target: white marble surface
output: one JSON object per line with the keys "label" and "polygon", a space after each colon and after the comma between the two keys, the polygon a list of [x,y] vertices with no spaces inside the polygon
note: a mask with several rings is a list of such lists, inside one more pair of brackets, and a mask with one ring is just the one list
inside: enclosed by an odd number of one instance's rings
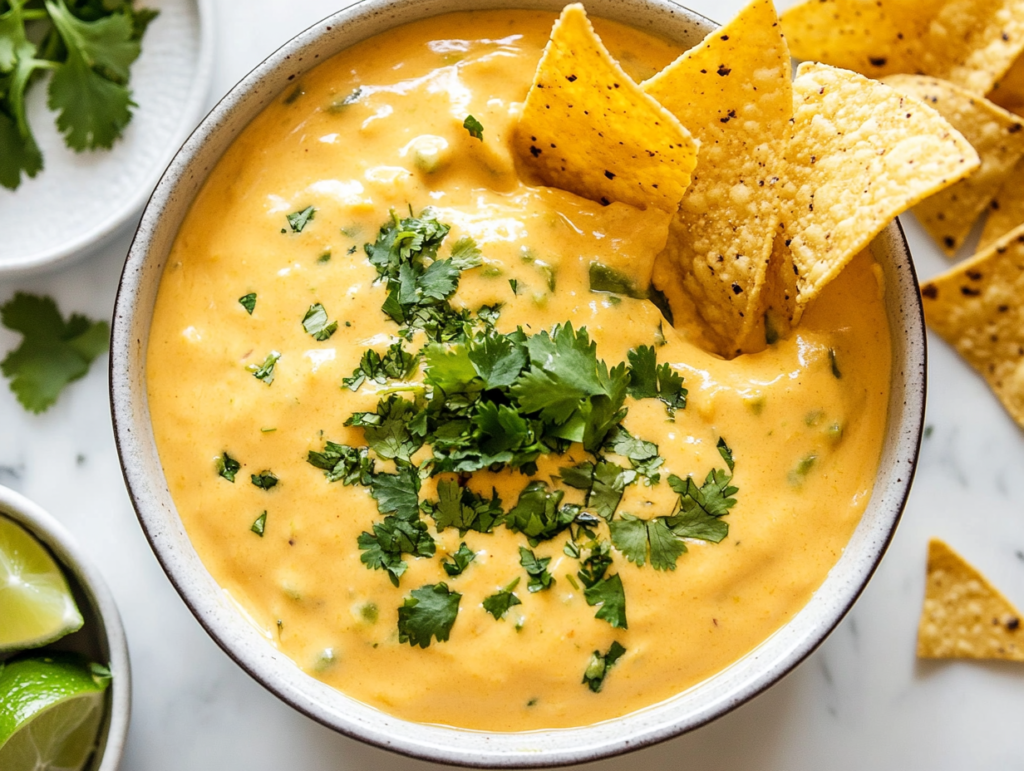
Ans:
{"label": "white marble surface", "polygon": [[[1024,769],[1024,666],[998,663],[918,663],[914,656],[914,638],[922,591],[926,543],[930,536],[942,536],[985,571],[1019,607],[1024,605],[1024,437],[982,382],[937,338],[930,339],[929,437],[925,442],[913,494],[894,541],[872,582],[847,618],[817,652],[768,692],[702,730],[632,755],[586,766],[595,769],[808,771],[858,769]],[[432,765],[392,755],[330,732],[288,708],[237,668],[201,630],[160,570],[138,526],[122,482],[110,426],[104,358],[42,417],[25,414],[5,387],[0,386],[0,481],[39,502],[72,530],[98,562],[119,602],[129,637],[134,671],[134,714],[123,771],[316,771],[375,768],[384,771],[419,771]],[[216,72],[210,104],[281,42],[336,8],[329,0],[218,0]],[[116,241],[60,272],[28,279],[0,280],[0,303],[19,290],[53,294],[64,310],[109,318],[130,233],[126,231]],[[921,276],[935,275],[946,263],[908,216],[904,219]],[[739,0],[691,0],[691,4],[712,18],[727,18],[740,7]],[[0,355],[16,343],[17,337],[0,328]]]}

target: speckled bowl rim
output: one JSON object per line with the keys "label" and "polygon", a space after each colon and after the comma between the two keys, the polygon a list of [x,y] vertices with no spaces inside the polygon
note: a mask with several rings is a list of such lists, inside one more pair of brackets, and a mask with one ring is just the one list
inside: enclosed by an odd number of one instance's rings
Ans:
{"label": "speckled bowl rim", "polygon": [[[154,442],[145,384],[145,360],[148,332],[160,278],[178,228],[194,196],[228,145],[266,105],[315,65],[356,42],[397,25],[455,10],[492,8],[561,9],[561,0],[364,0],[316,24],[287,43],[242,80],[210,113],[171,163],[145,211],[122,275],[115,308],[110,361],[111,403],[116,440],[127,487],[147,538],[173,585],[208,633],[244,670],[287,703],[326,726],[376,746],[423,759],[456,765],[502,768],[569,765],[609,757],[662,741],[699,727],[754,697],[795,667],[825,639],[857,599],[884,554],[905,505],[916,466],[923,425],[926,384],[926,341],[916,275],[901,226],[893,222],[870,246],[883,271],[893,353],[893,372],[887,431],[872,500],[841,558],[805,608],[753,651],[713,677],[664,702],[604,723],[578,728],[510,733],[487,733],[407,722],[361,703],[308,676],[269,643],[211,577],[193,549],[171,499]],[[684,46],[698,43],[715,25],[669,0],[593,0],[587,3],[591,15],[611,18],[679,40]]]}
{"label": "speckled bowl rim", "polygon": [[129,725],[131,708],[131,679],[129,655],[125,633],[115,601],[100,572],[83,552],[75,539],[55,518],[29,499],[6,487],[0,485],[0,515],[6,516],[22,526],[48,547],[67,572],[71,574],[83,592],[100,627],[95,632],[101,648],[107,655],[112,676],[105,736],[101,736],[94,759],[89,766],[89,771],[116,771],[122,759]]}

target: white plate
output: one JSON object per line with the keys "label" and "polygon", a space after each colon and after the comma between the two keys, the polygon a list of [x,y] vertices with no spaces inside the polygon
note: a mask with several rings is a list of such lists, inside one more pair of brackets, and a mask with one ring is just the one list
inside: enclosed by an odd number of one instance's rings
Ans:
{"label": "white plate", "polygon": [[139,5],[161,10],[144,37],[141,55],[132,67],[131,86],[137,107],[124,135],[111,150],[77,154],[68,149],[54,124],[55,114],[46,108],[46,82],[35,83],[28,92],[28,117],[44,158],[44,169],[33,179],[24,178],[17,191],[0,189],[0,275],[29,272],[66,261],[105,239],[141,210],[174,153],[202,118],[211,81],[213,52],[211,0],[140,0]]}

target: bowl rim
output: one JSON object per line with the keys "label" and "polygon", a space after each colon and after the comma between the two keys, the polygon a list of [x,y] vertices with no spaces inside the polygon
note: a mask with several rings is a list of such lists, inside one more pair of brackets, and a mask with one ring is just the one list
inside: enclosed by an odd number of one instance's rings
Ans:
{"label": "bowl rim", "polygon": [[[249,624],[200,563],[174,510],[158,461],[147,471],[155,453],[144,380],[146,335],[153,306],[140,307],[140,292],[159,279],[178,223],[165,224],[187,206],[221,154],[203,156],[204,146],[226,132],[233,141],[260,109],[321,60],[318,50],[345,36],[347,27],[356,27],[355,37],[331,50],[336,53],[369,36],[359,32],[391,14],[412,21],[462,9],[519,8],[558,11],[561,0],[363,0],[311,26],[282,46],[247,75],[213,108],[175,157],[149,201],[125,264],[116,299],[109,364],[111,409],[122,473],[141,525],[165,573],[195,617],[224,652],[267,689],[299,711],[340,733],[404,755],[455,765],[498,768],[563,766],[610,757],[662,741],[707,724],[762,692],[803,661],[831,633],[859,597],[890,543],[911,490],[924,424],[927,348],[916,274],[899,220],[891,224],[873,241],[871,249],[892,256],[884,266],[887,290],[894,285],[899,303],[888,308],[893,346],[893,382],[902,376],[905,388],[890,397],[886,444],[875,485],[867,510],[844,553],[807,605],[762,644],[718,674],[667,701],[604,723],[577,728],[511,733],[490,733],[411,723],[366,706],[308,676],[270,645]],[[660,14],[678,26],[688,24],[696,28],[699,40],[719,26],[671,0],[592,0],[586,4],[593,15],[617,18],[644,29],[632,14],[648,13],[647,25]],[[697,709],[672,709],[712,682],[718,695],[704,696]],[[250,117],[232,129],[231,119],[248,101]],[[862,553],[850,557],[854,543]]]}
{"label": "bowl rim", "polygon": [[100,571],[82,549],[75,538],[59,521],[37,504],[11,489],[0,485],[0,514],[20,525],[47,547],[77,583],[94,609],[99,627],[96,631],[102,647],[106,647],[109,653],[111,675],[108,726],[97,747],[99,762],[94,758],[89,767],[93,771],[116,771],[122,759],[130,721],[131,705],[131,680],[130,661],[126,635],[116,603]]}

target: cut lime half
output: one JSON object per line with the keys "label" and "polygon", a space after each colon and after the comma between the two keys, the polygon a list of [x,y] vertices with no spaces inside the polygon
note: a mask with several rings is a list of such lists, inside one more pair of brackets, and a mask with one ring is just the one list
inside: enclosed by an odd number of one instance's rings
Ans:
{"label": "cut lime half", "polygon": [[46,549],[28,532],[7,517],[0,515],[0,636],[0,652],[33,648],[46,644],[82,627],[83,621],[62,571]]}
{"label": "cut lime half", "polygon": [[104,668],[91,665],[76,655],[56,656],[14,660],[0,670],[0,768],[4,771],[79,771],[85,767],[95,749],[97,737],[104,716],[105,692],[110,678]]}

